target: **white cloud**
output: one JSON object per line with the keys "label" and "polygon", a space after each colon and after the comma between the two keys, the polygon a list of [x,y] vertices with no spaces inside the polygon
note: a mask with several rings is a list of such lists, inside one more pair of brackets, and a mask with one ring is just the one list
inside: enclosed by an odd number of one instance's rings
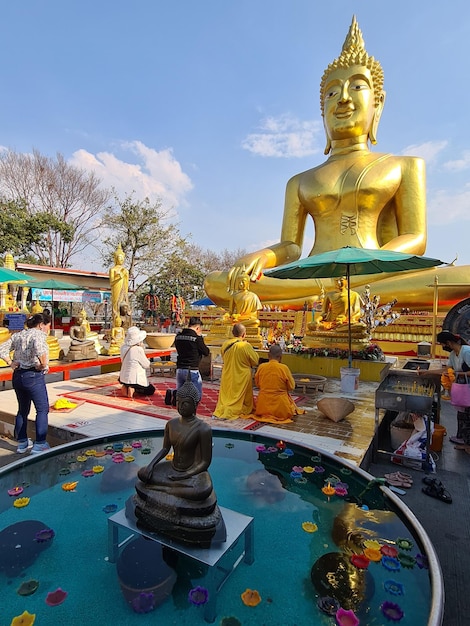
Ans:
{"label": "white cloud", "polygon": [[262,120],[259,132],[250,134],[242,141],[242,147],[252,153],[260,156],[289,158],[294,157],[304,157],[319,152],[319,148],[316,144],[316,138],[323,126],[317,121],[301,121],[287,114],[276,117],[269,117]]}
{"label": "white cloud", "polygon": [[429,222],[434,225],[468,221],[470,218],[470,184],[467,184],[461,192],[453,193],[447,190],[439,190],[433,193],[432,197],[428,198],[427,211]]}
{"label": "white cloud", "polygon": [[446,162],[443,166],[447,170],[456,172],[465,170],[470,168],[470,151],[467,150],[462,153],[462,158]]}
{"label": "white cloud", "polygon": [[439,153],[447,147],[448,143],[445,139],[444,141],[431,141],[420,144],[416,144],[405,147],[402,153],[405,156],[410,156],[421,157],[428,163],[435,161]]}
{"label": "white cloud", "polygon": [[186,196],[193,187],[190,177],[182,171],[180,163],[175,159],[171,149],[167,149],[160,151],[147,147],[140,141],[124,142],[119,146],[120,150],[133,156],[134,163],[122,160],[110,152],[100,152],[95,155],[83,149],[76,151],[68,161],[73,165],[93,172],[102,179],[104,186],[109,188],[114,187],[119,195],[125,195],[135,192],[138,198],[148,197],[152,202],[161,199],[165,208],[170,209],[175,209],[179,206],[184,205]]}

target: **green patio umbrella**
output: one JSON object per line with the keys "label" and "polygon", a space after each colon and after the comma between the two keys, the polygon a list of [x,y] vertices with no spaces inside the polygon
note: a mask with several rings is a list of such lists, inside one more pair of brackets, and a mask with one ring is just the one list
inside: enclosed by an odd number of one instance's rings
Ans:
{"label": "green patio umbrella", "polygon": [[16,282],[20,283],[20,282],[24,283],[32,280],[31,276],[9,269],[5,267],[0,267],[0,284],[5,283],[12,283]]}
{"label": "green patio umbrella", "polygon": [[54,315],[53,310],[54,294],[54,290],[61,290],[59,291],[68,290],[74,291],[77,290],[85,290],[86,287],[63,281],[55,280],[57,279],[32,280],[28,276],[29,280],[28,284],[22,286],[40,289],[51,289],[52,312],[51,326],[54,330]]}
{"label": "green patio umbrella", "polygon": [[352,368],[351,332],[350,315],[350,275],[355,276],[380,273],[389,273],[430,268],[444,264],[440,260],[433,258],[381,249],[373,250],[346,246],[342,248],[323,253],[317,254],[265,272],[266,276],[277,278],[294,279],[313,279],[346,276],[348,292],[348,365]]}

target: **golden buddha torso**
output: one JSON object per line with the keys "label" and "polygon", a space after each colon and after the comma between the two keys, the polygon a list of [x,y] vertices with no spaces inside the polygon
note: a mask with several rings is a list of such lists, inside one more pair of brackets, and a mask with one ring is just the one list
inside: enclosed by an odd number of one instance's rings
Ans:
{"label": "golden buddha torso", "polygon": [[415,169],[424,171],[424,164],[418,159],[368,152],[362,154],[354,153],[340,157],[331,157],[326,163],[298,175],[289,182],[289,186],[297,187],[297,195],[301,209],[315,221],[315,243],[309,255],[316,254],[345,246],[363,247],[373,249],[381,247],[398,234],[395,210],[400,185],[405,184],[402,180],[402,169]]}

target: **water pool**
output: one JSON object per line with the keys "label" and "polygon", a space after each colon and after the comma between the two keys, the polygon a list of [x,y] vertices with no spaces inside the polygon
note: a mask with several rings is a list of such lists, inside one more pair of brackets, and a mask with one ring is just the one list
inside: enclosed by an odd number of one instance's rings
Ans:
{"label": "water pool", "polygon": [[[385,495],[384,490],[365,473],[340,462],[337,458],[289,442],[286,449],[279,449],[275,440],[252,433],[214,431],[211,474],[220,506],[254,517],[254,564],[240,563],[218,593],[216,624],[291,626],[331,625],[335,620],[317,607],[319,597],[335,595],[345,607],[353,609],[362,624],[378,626],[391,623],[381,610],[385,602],[398,605],[404,614],[401,623],[440,625],[443,607],[442,578],[437,558],[421,526],[396,497]],[[0,471],[0,577],[2,592],[0,624],[8,624],[25,611],[36,616],[36,624],[155,624],[189,626],[204,624],[203,606],[192,605],[188,600],[188,591],[204,584],[204,570],[189,563],[177,567],[177,580],[170,598],[148,614],[136,613],[121,594],[115,565],[108,560],[107,518],[122,508],[132,494],[137,468],[146,464],[161,447],[162,432],[150,435],[146,431],[78,442],[61,446],[44,455],[19,461]],[[382,556],[379,562],[371,561],[365,570],[351,563],[351,554],[363,552],[365,539],[399,551],[398,558]],[[262,601],[255,607],[244,606],[240,595],[247,589],[258,590]],[[68,593],[62,605],[46,605],[46,596],[59,588]],[[39,581],[39,588],[30,595],[18,595],[19,588],[30,580]],[[39,544],[35,538],[39,529],[52,529],[55,537]],[[327,485],[336,489],[335,495],[326,495],[321,489]],[[20,498],[30,498],[24,508],[13,505]],[[79,481],[73,491],[65,491],[62,485]],[[22,493],[8,495],[15,486],[23,489]],[[127,460],[115,462],[120,456]]]}

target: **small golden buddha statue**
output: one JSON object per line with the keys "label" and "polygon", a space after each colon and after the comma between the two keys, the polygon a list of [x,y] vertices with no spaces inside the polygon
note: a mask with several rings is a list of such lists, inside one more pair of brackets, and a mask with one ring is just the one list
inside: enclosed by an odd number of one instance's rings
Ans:
{"label": "small golden buddha statue", "polygon": [[[314,224],[315,234],[310,256],[347,246],[371,249],[385,249],[420,255],[425,253],[427,237],[426,230],[425,163],[421,158],[372,152],[368,145],[376,143],[377,131],[385,100],[383,69],[379,62],[366,51],[362,34],[354,17],[339,57],[329,64],[321,80],[321,108],[326,134],[325,162],[293,177],[287,183],[280,242],[239,258],[229,272],[213,272],[206,277],[205,292],[218,305],[227,308],[231,292],[235,290],[241,275],[248,273],[252,289],[264,304],[301,309],[306,301],[311,305],[319,291],[319,285],[309,279],[279,279],[263,276],[263,270],[280,266],[300,259],[307,221],[311,218]],[[445,266],[441,268],[384,275],[376,274],[350,279],[354,288],[374,283],[374,290],[385,302],[397,297],[401,306],[422,310],[432,310],[433,294],[429,287],[438,275],[440,298],[450,304],[467,297],[470,280],[470,266]],[[444,288],[445,283],[455,284]],[[465,283],[459,288],[455,283]]]}
{"label": "small golden buddha statue", "polygon": [[120,355],[120,349],[124,341],[125,337],[125,330],[122,325],[122,319],[119,315],[115,320],[115,324],[111,330],[110,342],[108,348],[103,348],[101,352],[103,354],[110,356]]}
{"label": "small golden buddha statue", "polygon": [[38,313],[42,313],[44,309],[43,308],[40,304],[38,300],[35,300],[33,305],[31,309],[31,313],[34,314]]}
{"label": "small golden buddha statue", "polygon": [[121,244],[119,244],[114,254],[115,265],[109,269],[109,276],[111,292],[112,315],[113,323],[117,316],[122,315],[121,308],[124,305],[130,308],[128,292],[129,274],[128,270],[124,266],[125,256]]}

